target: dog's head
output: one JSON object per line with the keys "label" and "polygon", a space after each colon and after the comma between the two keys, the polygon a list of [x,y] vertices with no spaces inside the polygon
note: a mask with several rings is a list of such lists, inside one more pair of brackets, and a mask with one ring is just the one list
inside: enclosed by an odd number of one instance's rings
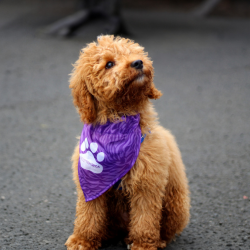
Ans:
{"label": "dog's head", "polygon": [[133,114],[137,112],[148,99],[157,99],[161,96],[161,92],[156,89],[153,82],[153,68],[152,63],[140,45],[128,39],[111,36],[100,36],[97,43],[93,42],[83,49],[78,60],[74,66],[70,81],[70,88],[72,88],[72,92],[74,104],[77,108],[80,114],[82,121],[86,123],[93,123],[96,119],[98,113],[104,113],[109,110],[115,114]]}

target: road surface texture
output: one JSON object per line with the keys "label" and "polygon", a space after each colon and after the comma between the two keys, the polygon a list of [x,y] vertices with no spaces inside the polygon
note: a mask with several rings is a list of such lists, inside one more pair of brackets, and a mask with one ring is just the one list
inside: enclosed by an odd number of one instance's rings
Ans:
{"label": "road surface texture", "polygon": [[[161,124],[172,131],[178,141],[185,165],[190,186],[192,203],[190,224],[176,241],[171,243],[165,250],[250,249],[250,31],[250,20],[210,18],[205,20],[171,13],[150,11],[124,10],[124,18],[133,39],[145,47],[154,62],[155,72],[155,84],[164,94],[161,99],[154,102]],[[70,157],[77,141],[75,137],[81,134],[82,125],[73,105],[68,83],[69,74],[81,48],[95,39],[102,30],[95,22],[82,30],[73,38],[65,39],[43,35],[43,28],[55,21],[73,12],[73,7],[66,1],[54,1],[51,5],[46,1],[23,1],[14,4],[10,1],[0,1],[0,173],[0,249],[65,249],[64,244],[73,229],[76,197],[75,188],[72,178]],[[118,244],[106,248],[112,250],[126,250],[124,246]]]}

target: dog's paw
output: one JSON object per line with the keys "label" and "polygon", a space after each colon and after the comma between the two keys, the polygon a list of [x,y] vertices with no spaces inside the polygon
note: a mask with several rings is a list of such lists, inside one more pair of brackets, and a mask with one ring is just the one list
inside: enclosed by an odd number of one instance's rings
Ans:
{"label": "dog's paw", "polygon": [[104,160],[105,156],[106,155],[102,152],[98,152],[97,154],[98,148],[98,144],[95,142],[90,143],[90,146],[88,141],[86,137],[85,139],[81,145],[81,149],[82,153],[80,153],[80,159],[81,167],[94,173],[100,174],[103,170],[103,166],[99,163],[102,162]]}
{"label": "dog's paw", "polygon": [[158,248],[164,249],[166,247],[167,243],[166,241],[162,240],[160,240],[159,243]]}
{"label": "dog's paw", "polygon": [[98,249],[101,245],[99,242],[95,241],[88,241],[74,235],[71,235],[68,239],[65,244],[67,248],[67,250],[94,250]]}

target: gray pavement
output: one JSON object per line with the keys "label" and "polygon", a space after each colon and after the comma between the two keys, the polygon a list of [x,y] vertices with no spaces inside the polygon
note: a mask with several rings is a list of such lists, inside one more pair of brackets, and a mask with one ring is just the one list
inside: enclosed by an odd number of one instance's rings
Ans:
{"label": "gray pavement", "polygon": [[[218,249],[250,249],[250,31],[250,20],[219,19],[212,18],[205,20],[192,18],[178,14],[125,10],[124,15],[128,28],[132,34],[131,38],[143,45],[154,62],[155,72],[155,85],[165,93],[160,100],[154,102],[161,123],[173,132],[179,144],[187,170],[190,186],[192,203],[190,224],[176,241],[169,245],[165,250]],[[31,1],[24,1],[19,5],[10,5],[11,1],[1,1],[0,6],[0,249],[65,249],[64,243],[73,230],[76,195],[72,179],[70,157],[77,141],[75,137],[81,133],[82,125],[73,106],[68,85],[68,76],[81,48],[87,43],[96,39],[96,35],[101,32],[95,23],[80,31],[77,37],[66,39],[44,36],[41,31],[43,27],[72,12],[72,6],[67,6],[65,0],[54,4],[54,8],[39,1],[31,5]],[[107,248],[125,250],[125,247],[115,245]]]}

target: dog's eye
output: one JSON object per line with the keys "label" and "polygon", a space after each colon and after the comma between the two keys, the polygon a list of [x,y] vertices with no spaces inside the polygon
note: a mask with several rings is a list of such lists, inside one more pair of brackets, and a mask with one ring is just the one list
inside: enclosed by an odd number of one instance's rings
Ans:
{"label": "dog's eye", "polygon": [[108,69],[114,66],[114,62],[109,61],[106,65],[105,68]]}

